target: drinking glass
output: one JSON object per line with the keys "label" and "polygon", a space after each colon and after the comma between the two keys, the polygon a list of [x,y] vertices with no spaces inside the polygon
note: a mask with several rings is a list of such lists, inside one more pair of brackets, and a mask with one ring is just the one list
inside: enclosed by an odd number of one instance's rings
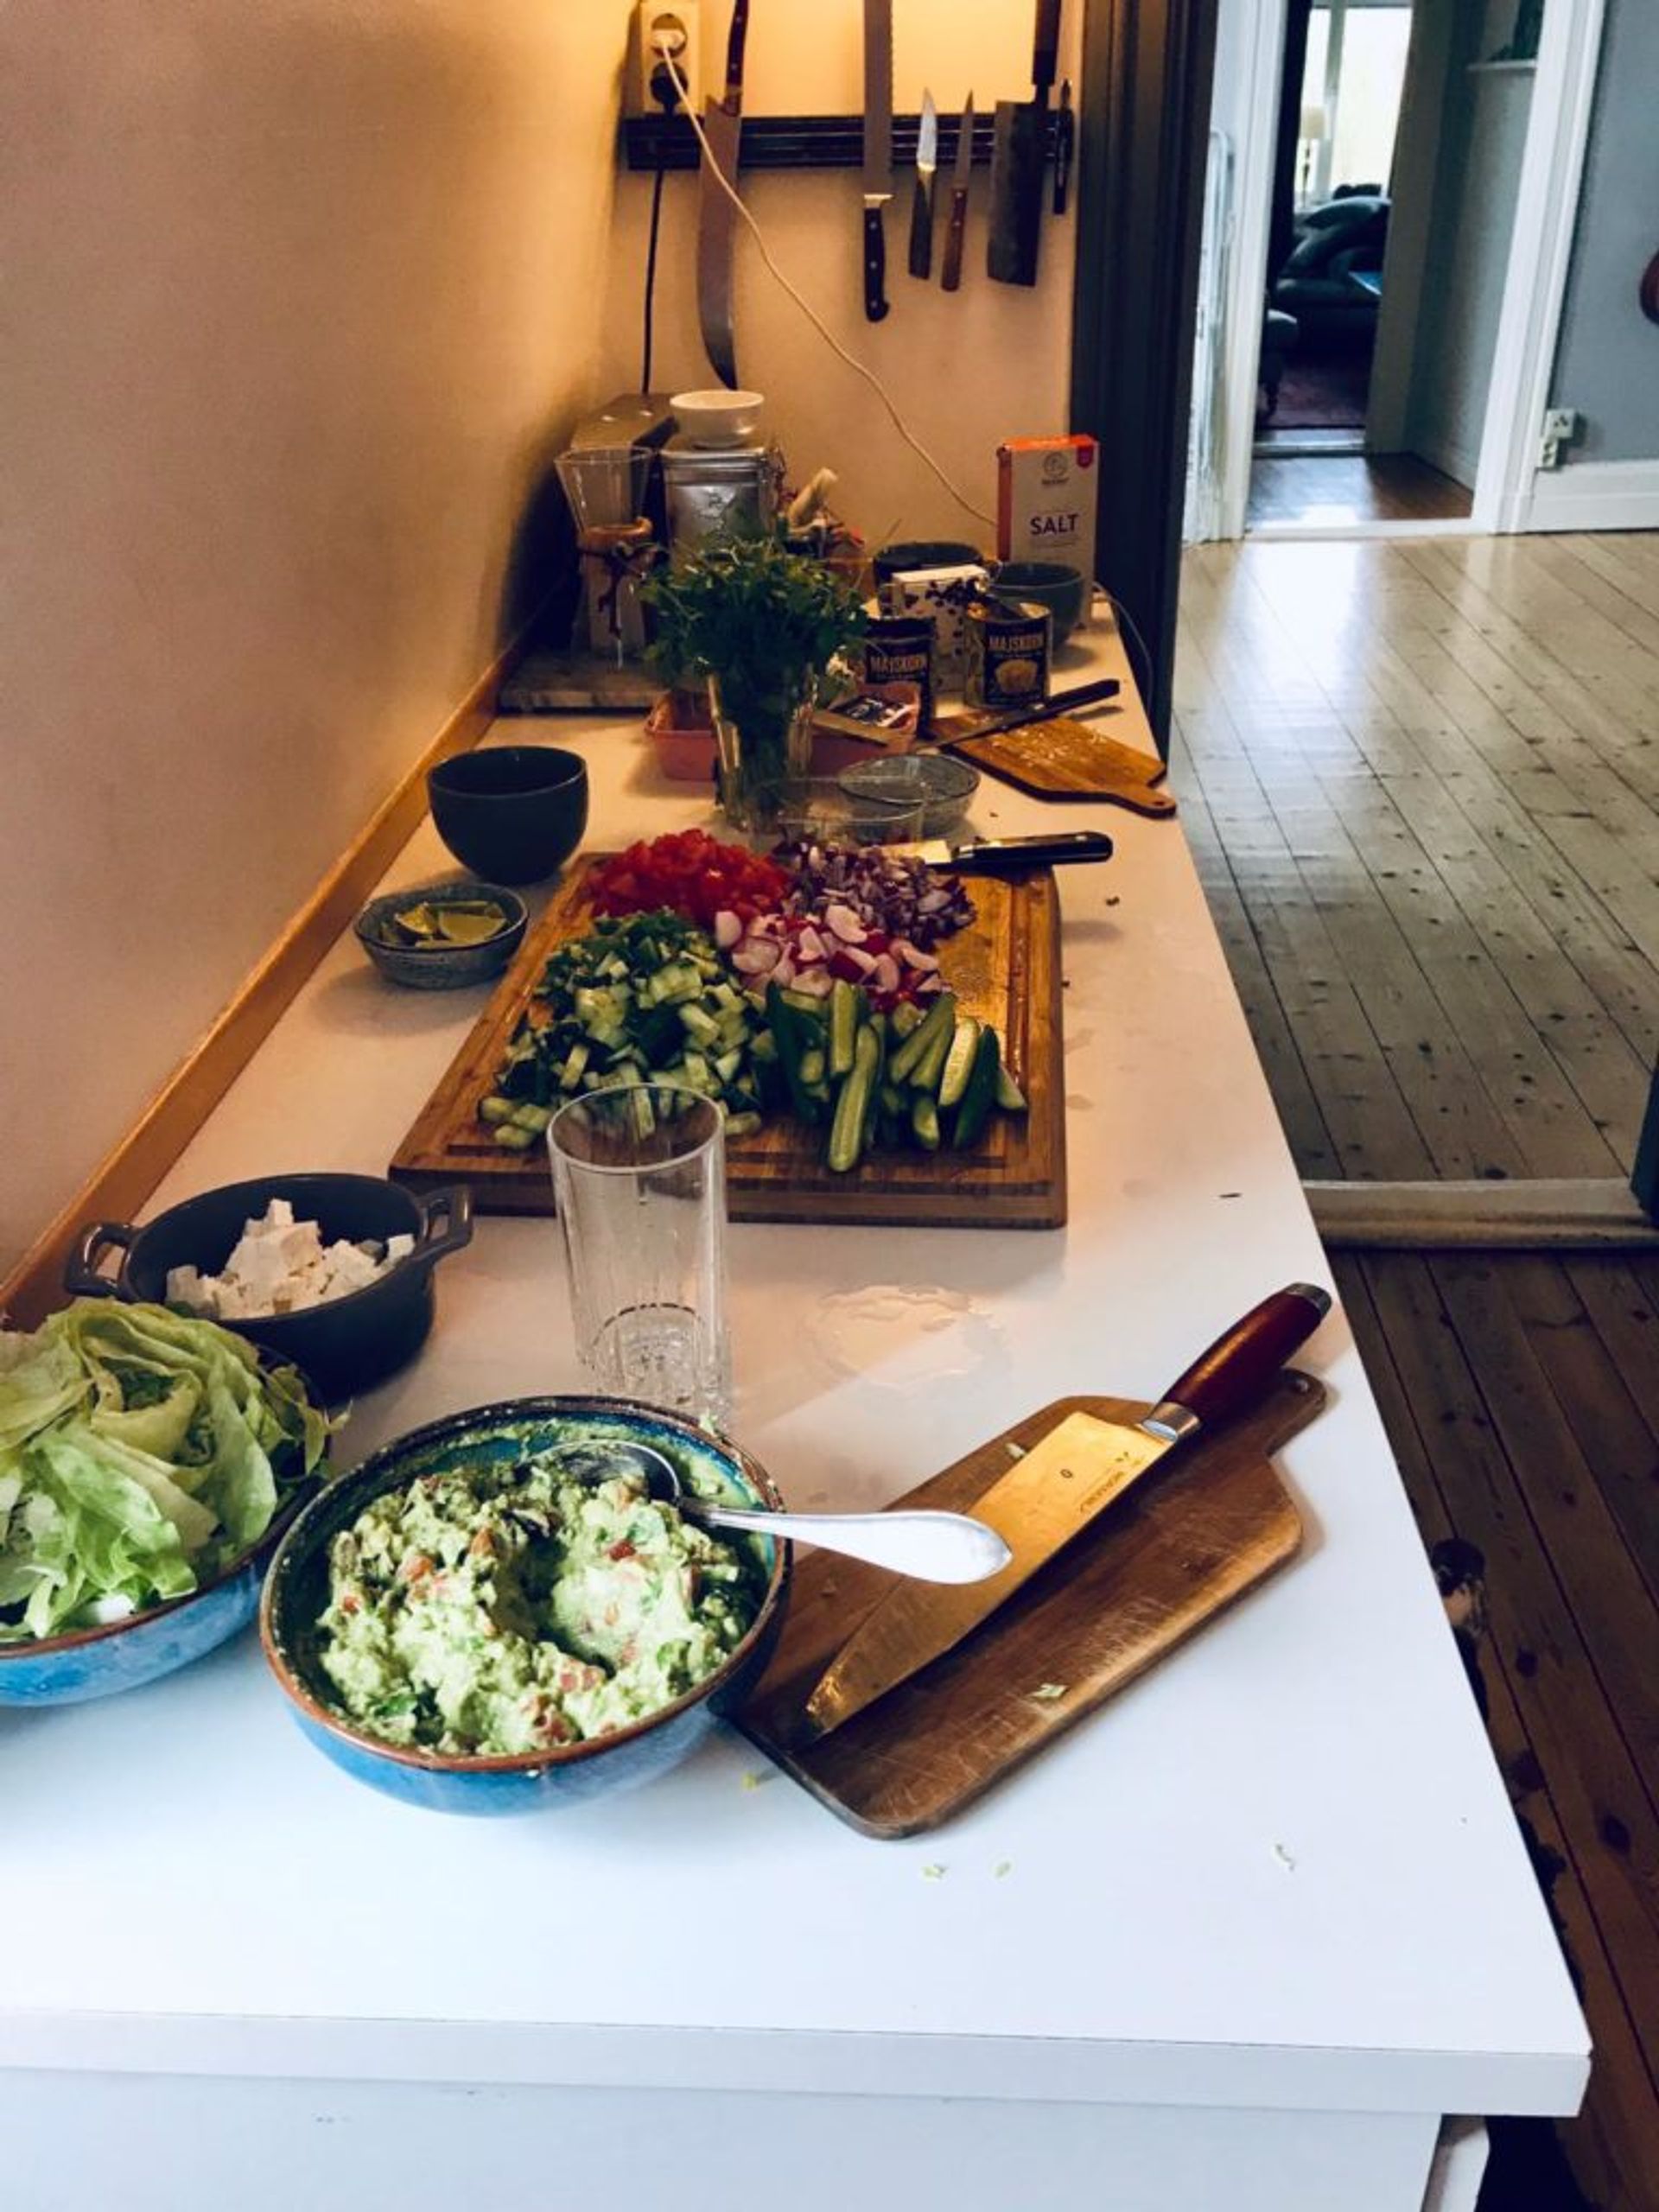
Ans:
{"label": "drinking glass", "polygon": [[730,1363],[725,1318],[725,1198],[723,1121],[720,1107],[696,1092],[673,1086],[638,1084],[587,1093],[558,1110],[547,1129],[556,1198],[566,1255],[576,1348],[580,1363],[600,1391],[672,1408],[716,1428],[730,1414]]}

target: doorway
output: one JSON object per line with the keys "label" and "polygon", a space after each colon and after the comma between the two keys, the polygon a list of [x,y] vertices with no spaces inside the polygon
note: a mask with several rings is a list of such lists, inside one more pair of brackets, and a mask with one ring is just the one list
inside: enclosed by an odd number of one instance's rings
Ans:
{"label": "doorway", "polygon": [[1186,533],[1190,541],[1243,536],[1440,534],[1523,527],[1535,474],[1583,147],[1582,82],[1593,70],[1599,1],[1528,0],[1220,0]]}

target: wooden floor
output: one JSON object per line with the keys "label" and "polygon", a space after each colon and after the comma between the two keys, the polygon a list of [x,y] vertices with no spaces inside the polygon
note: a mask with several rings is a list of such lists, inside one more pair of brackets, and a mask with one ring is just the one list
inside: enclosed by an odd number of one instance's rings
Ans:
{"label": "wooden floor", "polygon": [[1291,521],[1319,525],[1468,517],[1472,505],[1470,491],[1414,456],[1321,453],[1294,455],[1260,454],[1253,461],[1247,526]]}
{"label": "wooden floor", "polygon": [[[1309,1178],[1605,1176],[1627,1173],[1659,1041],[1659,537],[1247,544],[1192,550],[1185,575],[1173,771],[1185,821],[1293,1149]],[[1659,2190],[1659,1262],[1387,1254],[1338,1262],[1338,1281],[1428,1546],[1459,1538],[1482,1554],[1490,1625],[1478,1659],[1491,1734],[1584,1996],[1598,2055],[1586,2113],[1556,2135],[1501,2129],[1483,2212],[1656,2211]]]}

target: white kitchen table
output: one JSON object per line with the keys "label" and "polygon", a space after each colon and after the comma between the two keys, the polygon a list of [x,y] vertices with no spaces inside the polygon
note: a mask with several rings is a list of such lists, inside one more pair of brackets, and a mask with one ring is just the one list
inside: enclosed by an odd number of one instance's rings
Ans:
{"label": "white kitchen table", "polygon": [[[1281,1459],[1309,1527],[1302,1557],[941,1833],[900,1843],[853,1834],[730,1734],[637,1794],[516,1821],[466,1821],[403,1808],[336,1772],[292,1726],[251,1635],[168,1681],[95,1705],[0,1715],[0,2196],[10,2212],[270,2212],[564,2206],[709,2212],[752,2202],[878,2212],[1408,2212],[1472,2203],[1484,2135],[1445,2116],[1573,2112],[1587,2075],[1587,2038],[1351,1338],[1338,1313],[1306,1351],[1332,1402]],[[1056,1232],[735,1228],[731,1243],[738,1433],[799,1505],[874,1506],[1054,1396],[1102,1389],[1153,1397],[1199,1346],[1269,1288],[1329,1274],[1178,823],[1025,799],[987,779],[973,819],[983,831],[1102,826],[1119,842],[1114,863],[1062,873],[1071,1224]],[[485,990],[426,996],[381,985],[348,935],[335,948],[155,1197],[156,1210],[210,1184],[300,1167],[380,1171],[484,1002]],[[359,1403],[336,1449],[343,1461],[453,1408],[577,1384],[552,1224],[488,1217],[439,1274],[437,1329],[418,1363]],[[593,767],[594,847],[708,817],[701,791],[661,782],[636,728],[559,722],[495,733],[580,746]],[[426,824],[387,879],[410,885],[448,865]]]}

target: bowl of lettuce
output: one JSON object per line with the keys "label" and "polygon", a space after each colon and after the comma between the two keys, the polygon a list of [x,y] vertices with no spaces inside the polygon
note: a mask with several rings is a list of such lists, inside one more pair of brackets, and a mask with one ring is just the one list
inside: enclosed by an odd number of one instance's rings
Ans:
{"label": "bowl of lettuce", "polygon": [[73,1703],[152,1681],[216,1647],[252,1621],[265,1560],[294,1510],[311,1489],[326,1454],[329,1427],[301,1375],[218,1325],[153,1305],[81,1298],[30,1332],[0,1331],[0,1704]]}

